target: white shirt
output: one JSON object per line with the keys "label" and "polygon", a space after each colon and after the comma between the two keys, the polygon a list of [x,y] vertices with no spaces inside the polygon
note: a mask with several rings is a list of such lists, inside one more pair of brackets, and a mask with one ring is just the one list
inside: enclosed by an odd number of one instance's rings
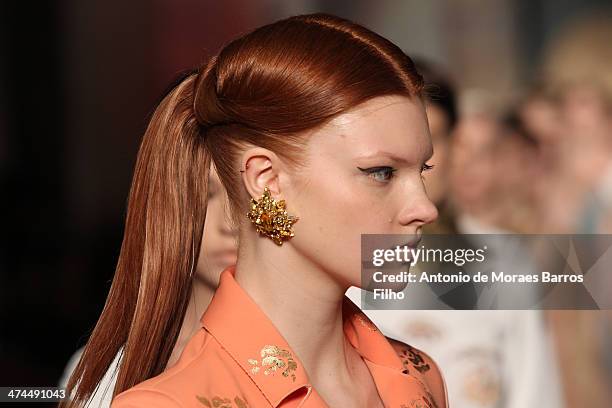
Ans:
{"label": "white shirt", "polygon": [[[407,343],[429,354],[439,366],[447,385],[450,406],[454,408],[522,408],[528,407],[549,408],[563,408],[557,362],[554,356],[552,343],[545,328],[541,311],[533,310],[364,310],[365,314],[388,336]],[[357,305],[361,303],[360,289],[353,287],[346,293]]]}
{"label": "white shirt", "polygon": [[[101,381],[98,385],[91,397],[85,406],[95,408],[109,408],[111,403],[114,388],[116,381],[116,376],[121,355],[122,355],[122,349],[120,349]],[[76,367],[80,359],[83,352],[83,346],[72,355],[67,364],[59,384],[60,387],[66,387],[70,376]]]}
{"label": "white shirt", "polygon": [[[449,405],[454,408],[564,408],[559,370],[553,343],[540,310],[362,310],[387,336],[409,344],[425,352],[436,361],[447,384]],[[521,259],[521,247],[509,245],[512,240],[496,240],[495,235],[509,232],[482,223],[468,216],[462,216],[457,218],[460,231],[473,234],[487,234],[487,245],[497,247],[496,256],[489,260],[493,270],[501,270],[499,266],[509,265],[508,257],[512,259],[512,263],[518,270],[529,269],[529,259]],[[432,295],[423,290],[413,290],[409,284],[405,290],[405,299],[411,299],[417,304],[424,304],[419,296],[429,299]],[[347,292],[347,296],[362,309],[361,290],[352,286]],[[533,295],[527,289],[522,293],[512,293],[508,291],[498,291],[499,295],[527,298]]]}

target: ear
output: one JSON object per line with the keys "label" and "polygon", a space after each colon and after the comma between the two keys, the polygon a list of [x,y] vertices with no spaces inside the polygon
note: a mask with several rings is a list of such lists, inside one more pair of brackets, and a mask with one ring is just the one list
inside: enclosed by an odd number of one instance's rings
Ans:
{"label": "ear", "polygon": [[241,173],[245,188],[252,198],[259,199],[263,194],[265,187],[268,187],[272,196],[277,196],[281,194],[280,188],[279,177],[282,167],[282,162],[275,153],[267,149],[259,147],[253,147],[244,151],[241,157]]}

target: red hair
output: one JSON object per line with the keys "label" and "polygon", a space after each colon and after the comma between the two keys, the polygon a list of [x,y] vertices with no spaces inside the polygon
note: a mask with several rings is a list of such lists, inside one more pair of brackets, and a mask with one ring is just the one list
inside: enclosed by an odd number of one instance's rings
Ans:
{"label": "red hair", "polygon": [[197,262],[206,214],[209,170],[212,161],[228,194],[234,223],[240,223],[248,202],[237,167],[242,145],[251,144],[270,149],[295,167],[304,163],[301,153],[307,140],[303,133],[323,125],[332,118],[372,98],[387,95],[400,95],[421,98],[423,81],[410,58],[388,40],[360,25],[329,14],[318,13],[290,17],[256,29],[226,45],[219,53],[173,88],[160,103],[153,114],[140,146],[129,197],[124,237],[116,271],[107,301],[79,362],[68,383],[68,394],[74,391],[73,401],[59,406],[82,406],[93,393],[119,350],[124,347],[114,395],[163,372],[179,334],[192,286],[192,275]]}

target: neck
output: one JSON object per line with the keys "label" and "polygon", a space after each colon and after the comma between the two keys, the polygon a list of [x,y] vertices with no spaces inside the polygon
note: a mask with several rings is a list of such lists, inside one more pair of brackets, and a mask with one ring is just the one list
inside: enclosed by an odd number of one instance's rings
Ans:
{"label": "neck", "polygon": [[167,368],[173,366],[178,360],[185,346],[200,327],[200,318],[208,306],[213,296],[215,289],[204,281],[196,276],[193,282],[192,292],[185,314],[180,332],[171,355],[166,366]]}
{"label": "neck", "polygon": [[351,364],[347,360],[351,347],[347,347],[343,329],[342,306],[345,288],[332,279],[322,268],[297,252],[291,244],[285,243],[279,247],[270,240],[255,237],[247,241],[250,245],[241,247],[236,265],[235,278],[238,283],[264,312],[283,336],[302,362],[313,383],[328,378],[330,374],[341,378],[349,373]]}

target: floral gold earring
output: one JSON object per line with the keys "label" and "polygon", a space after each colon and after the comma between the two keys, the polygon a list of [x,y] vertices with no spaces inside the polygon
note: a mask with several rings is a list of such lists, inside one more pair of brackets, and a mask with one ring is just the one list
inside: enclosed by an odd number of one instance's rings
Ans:
{"label": "floral gold earring", "polygon": [[265,186],[263,194],[259,200],[251,199],[251,209],[247,214],[248,218],[252,221],[259,233],[266,236],[274,241],[277,245],[282,246],[284,240],[288,240],[295,235],[292,229],[293,224],[300,219],[287,213],[285,200],[276,201],[271,195],[269,188]]}

